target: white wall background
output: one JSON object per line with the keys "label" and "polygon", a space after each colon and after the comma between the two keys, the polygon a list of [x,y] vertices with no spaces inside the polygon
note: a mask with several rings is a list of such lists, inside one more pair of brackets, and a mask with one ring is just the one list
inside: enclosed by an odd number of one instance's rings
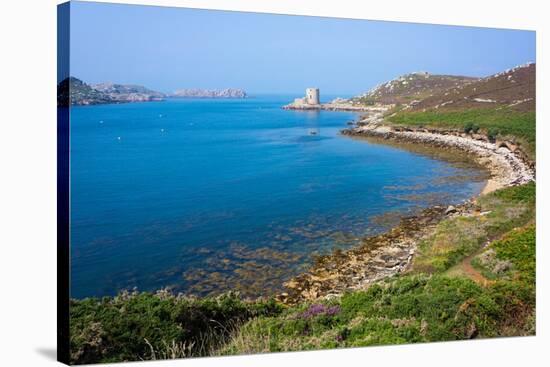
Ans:
{"label": "white wall background", "polygon": [[[0,22],[0,234],[0,366],[38,366],[55,364],[56,330],[56,30],[56,0],[10,1],[1,2]],[[549,70],[550,34],[548,13],[544,1],[466,0],[447,2],[439,0],[333,1],[311,0],[141,0],[127,1],[113,0],[115,2],[325,16],[447,24],[528,29],[537,30],[538,158],[538,193],[537,260],[538,305],[536,337],[352,349],[348,350],[273,354],[268,355],[155,362],[147,362],[151,366],[335,366],[372,365],[471,366],[483,364],[490,366],[536,366],[544,364],[550,343],[549,306],[550,279],[548,273],[550,227],[545,209],[549,208],[550,188],[546,187],[550,149],[544,145],[544,139],[550,137],[548,128],[550,89]]]}

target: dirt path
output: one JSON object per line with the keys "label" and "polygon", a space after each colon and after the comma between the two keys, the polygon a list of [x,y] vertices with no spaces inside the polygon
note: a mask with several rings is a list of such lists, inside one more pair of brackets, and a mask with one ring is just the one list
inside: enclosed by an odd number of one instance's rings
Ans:
{"label": "dirt path", "polygon": [[450,276],[463,276],[467,277],[471,279],[482,286],[487,286],[493,282],[484,276],[476,269],[472,266],[471,262],[476,255],[481,252],[477,252],[462,260],[460,263],[454,266],[447,270],[446,274]]}

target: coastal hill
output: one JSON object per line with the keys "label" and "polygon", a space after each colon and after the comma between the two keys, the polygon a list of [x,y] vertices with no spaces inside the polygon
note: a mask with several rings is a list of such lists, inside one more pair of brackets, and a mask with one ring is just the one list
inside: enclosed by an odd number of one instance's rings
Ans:
{"label": "coastal hill", "polygon": [[112,99],[106,94],[94,89],[89,85],[77,78],[73,77],[68,77],[58,84],[58,106],[68,106],[69,104],[76,105],[89,105],[110,103],[114,103]]}
{"label": "coastal hill", "polygon": [[125,85],[109,83],[90,85],[75,77],[68,77],[58,84],[58,106],[79,105],[91,105],[134,102],[153,101],[158,101],[163,99],[165,95],[159,92],[153,91],[141,86],[133,85]]}
{"label": "coastal hill", "polygon": [[441,75],[433,75],[426,72],[416,72],[401,76],[385,83],[379,85],[361,95],[352,98],[352,102],[368,105],[380,104],[387,105],[396,104],[394,105],[408,104],[414,101],[418,101],[451,88],[465,86],[479,79],[463,76]]}
{"label": "coastal hill", "polygon": [[105,94],[115,101],[124,102],[133,102],[156,101],[162,100],[167,96],[163,93],[154,91],[139,85],[130,85],[116,84],[108,82],[106,83],[95,84],[91,86],[94,89]]}
{"label": "coastal hill", "polygon": [[517,111],[535,111],[536,77],[536,64],[530,63],[522,65],[516,67],[464,85],[456,86],[428,97],[411,106],[412,111],[428,110],[432,108],[449,110],[459,108],[485,108],[499,106],[507,106]]}
{"label": "coastal hill", "polygon": [[247,95],[245,91],[241,89],[229,88],[224,89],[216,89],[212,90],[208,89],[183,89],[177,90],[169,96],[179,98],[233,98],[238,99],[247,98]]}
{"label": "coastal hill", "polygon": [[429,127],[446,130],[462,131],[466,133],[477,133],[485,136],[490,140],[509,140],[515,145],[520,146],[522,151],[534,162],[536,145],[536,63],[527,63],[478,80],[466,85],[454,87],[403,107],[389,110],[384,118],[385,123],[411,128]]}
{"label": "coastal hill", "polygon": [[394,79],[376,86],[367,92],[349,99],[338,98],[329,103],[314,105],[301,103],[298,99],[282,108],[287,109],[305,110],[312,109],[337,110],[360,111],[372,112],[377,111],[386,111],[397,106],[401,107],[406,106],[414,105],[427,98],[441,93],[452,88],[458,88],[463,87],[479,80],[478,78],[464,76],[442,75],[436,75],[425,72],[416,72],[400,76]]}

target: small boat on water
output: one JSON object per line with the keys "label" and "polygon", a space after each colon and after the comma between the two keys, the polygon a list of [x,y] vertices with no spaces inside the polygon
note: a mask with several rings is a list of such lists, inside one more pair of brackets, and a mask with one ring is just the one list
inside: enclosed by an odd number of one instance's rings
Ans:
{"label": "small boat on water", "polygon": [[318,131],[313,129],[310,129],[309,131],[309,135],[317,135],[318,133]]}

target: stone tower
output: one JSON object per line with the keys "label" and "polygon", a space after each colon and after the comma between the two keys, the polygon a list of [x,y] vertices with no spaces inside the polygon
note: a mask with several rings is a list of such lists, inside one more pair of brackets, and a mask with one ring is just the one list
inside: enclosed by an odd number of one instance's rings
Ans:
{"label": "stone tower", "polygon": [[306,91],[306,96],[305,100],[307,104],[312,105],[319,105],[320,103],[320,98],[319,89],[317,88],[307,88]]}

